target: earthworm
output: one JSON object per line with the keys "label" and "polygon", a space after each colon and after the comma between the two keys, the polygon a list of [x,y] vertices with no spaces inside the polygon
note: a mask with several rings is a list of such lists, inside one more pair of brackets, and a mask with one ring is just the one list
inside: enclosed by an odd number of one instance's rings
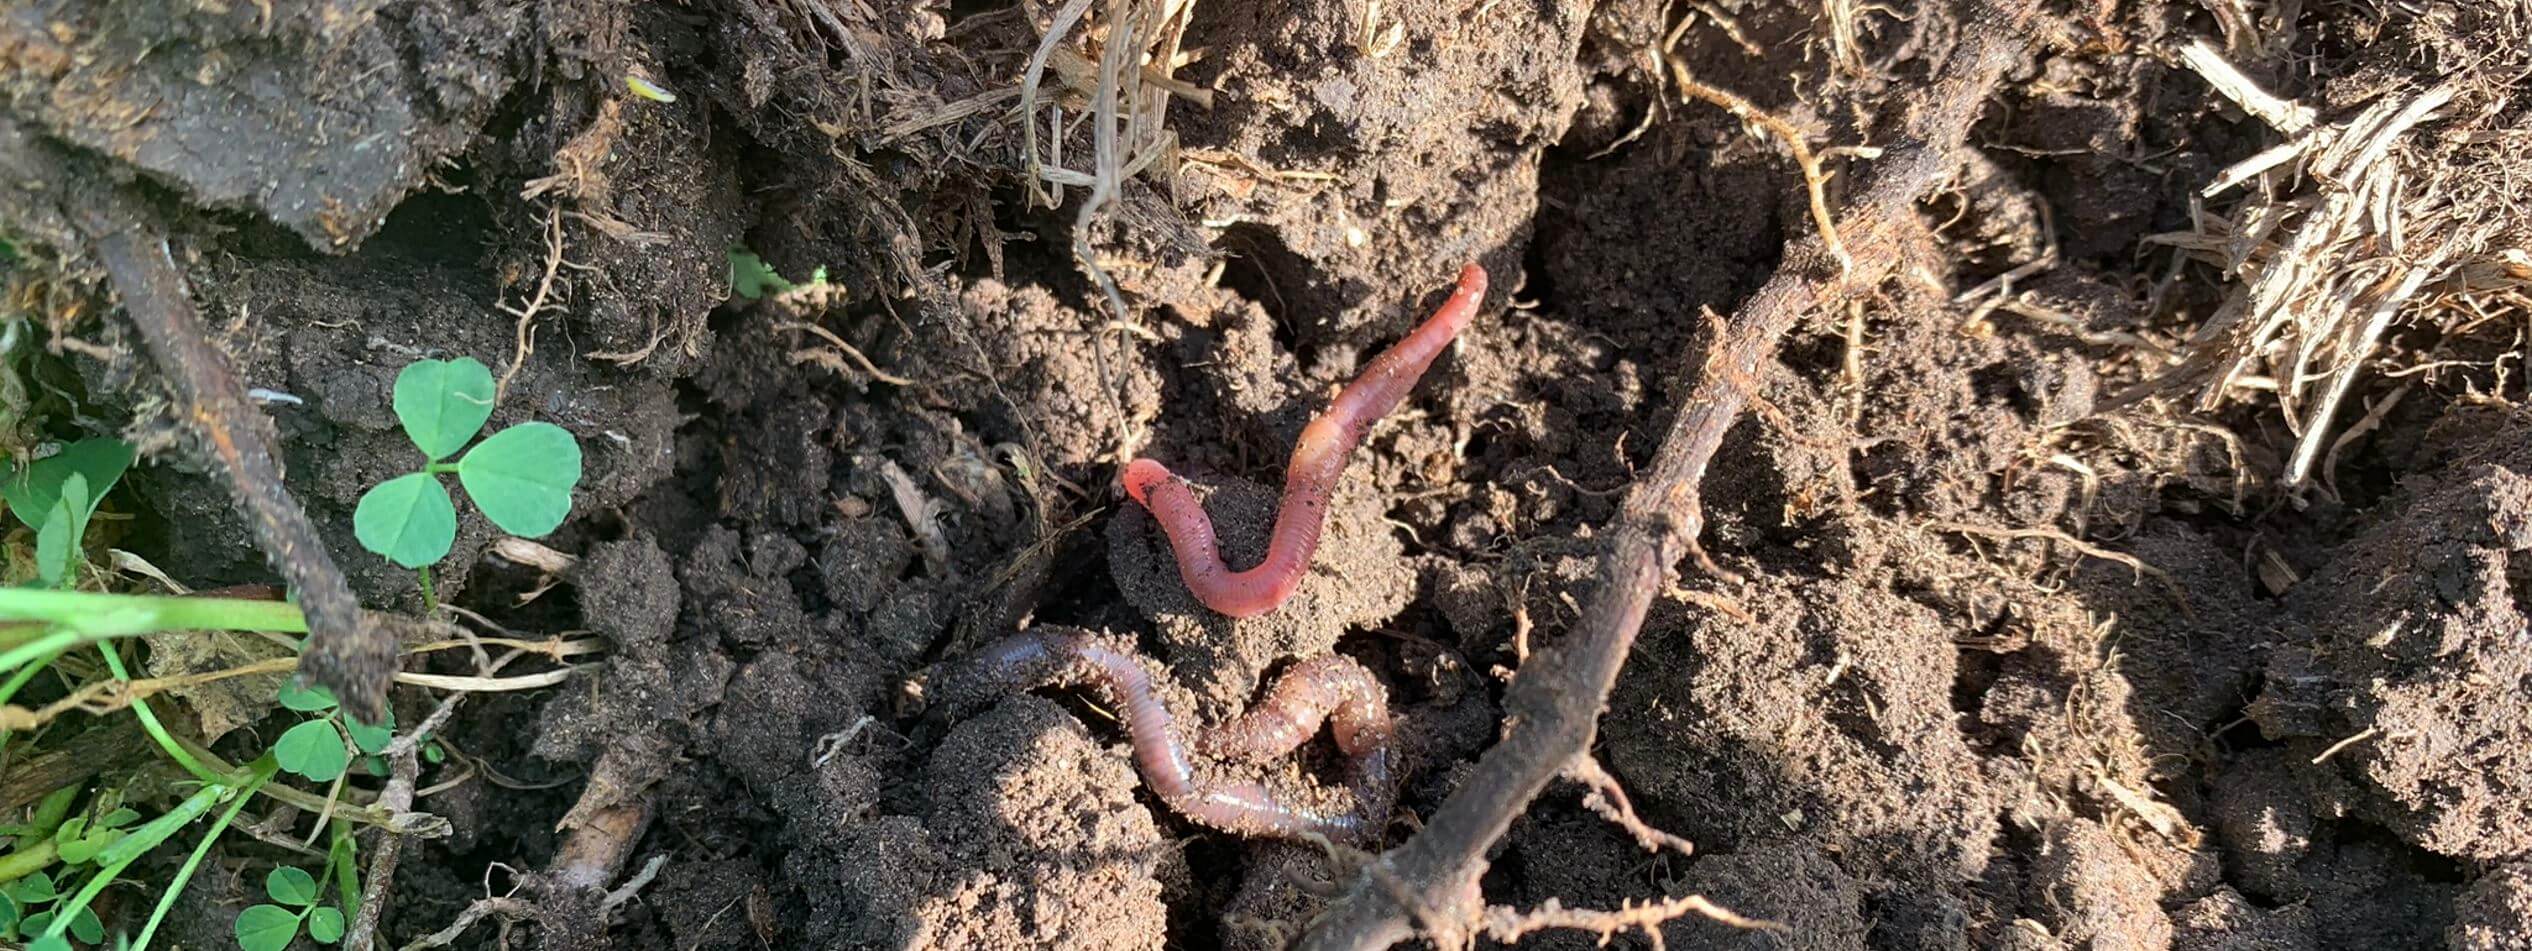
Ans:
{"label": "earthworm", "polygon": [[1327,500],[1349,456],[1371,423],[1393,410],[1441,352],[1474,315],[1488,284],[1485,270],[1474,262],[1462,268],[1455,291],[1425,322],[1371,362],[1301,434],[1290,459],[1269,549],[1258,566],[1235,572],[1221,560],[1213,524],[1187,484],[1154,459],[1138,458],[1128,465],[1122,482],[1129,495],[1153,514],[1169,538],[1185,585],[1209,608],[1232,617],[1250,617],[1275,609],[1296,590],[1315,552],[1325,524]]}
{"label": "earthworm", "polygon": [[[969,658],[944,681],[941,698],[946,708],[973,707],[1009,691],[1085,685],[1121,714],[1145,785],[1175,811],[1201,824],[1236,835],[1293,838],[1315,835],[1332,840],[1360,839],[1384,826],[1394,795],[1394,734],[1383,688],[1361,664],[1338,654],[1303,662],[1286,673],[1251,710],[1190,746],[1175,715],[1157,693],[1144,659],[1129,647],[1078,629],[1042,627],[1001,639]],[[1351,805],[1333,806],[1206,760],[1262,761],[1290,753],[1314,735],[1324,721],[1350,764],[1344,784],[1351,793]]]}

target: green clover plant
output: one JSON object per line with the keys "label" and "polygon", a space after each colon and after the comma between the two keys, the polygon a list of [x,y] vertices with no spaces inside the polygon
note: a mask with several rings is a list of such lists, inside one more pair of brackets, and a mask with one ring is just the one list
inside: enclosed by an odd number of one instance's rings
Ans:
{"label": "green clover plant", "polygon": [[[51,874],[36,872],[0,887],[0,940],[41,935],[49,929],[64,899],[70,898],[69,893],[58,890]],[[94,944],[104,939],[103,923],[92,910],[81,906],[73,914],[66,928],[67,933],[83,942]]]}
{"label": "green clover plant", "polygon": [[280,951],[290,945],[304,926],[310,938],[323,945],[339,942],[345,933],[345,920],[341,909],[319,903],[321,894],[316,877],[303,869],[283,865],[268,872],[265,881],[266,894],[274,902],[247,907],[234,922],[234,934],[243,951]]}
{"label": "green clover plant", "polygon": [[582,450],[567,430],[547,422],[526,422],[487,436],[453,462],[447,460],[466,447],[490,418],[498,390],[491,373],[480,361],[471,358],[415,361],[400,372],[393,388],[393,408],[406,435],[427,459],[423,469],[379,483],[363,495],[354,512],[354,532],[362,546],[401,566],[419,571],[426,602],[432,601],[428,568],[449,553],[456,534],[455,504],[439,476],[454,473],[478,509],[502,531],[521,537],[540,537],[554,531],[570,513],[573,491],[581,476]]}
{"label": "green clover plant", "polygon": [[280,704],[290,710],[318,715],[285,731],[271,749],[280,769],[318,783],[331,782],[346,773],[352,761],[350,750],[356,748],[364,754],[375,755],[383,752],[392,740],[394,726],[392,709],[381,724],[364,724],[344,713],[331,693],[322,687],[302,688],[285,684],[278,697]]}
{"label": "green clover plant", "polygon": [[809,280],[803,283],[795,283],[782,277],[774,268],[753,252],[738,248],[727,251],[732,292],[748,300],[758,300],[770,294],[779,294],[802,288],[816,288],[828,284],[827,270],[822,266],[815,269]]}

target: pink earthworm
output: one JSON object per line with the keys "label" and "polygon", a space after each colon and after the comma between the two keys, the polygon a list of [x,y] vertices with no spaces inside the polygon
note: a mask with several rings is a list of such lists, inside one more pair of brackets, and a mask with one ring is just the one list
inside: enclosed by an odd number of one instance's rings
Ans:
{"label": "pink earthworm", "polygon": [[1235,572],[1221,560],[1214,527],[1190,488],[1158,461],[1138,457],[1126,469],[1122,482],[1130,497],[1153,513],[1170,540],[1183,582],[1208,607],[1230,617],[1252,617],[1274,609],[1294,593],[1305,574],[1324,529],[1327,501],[1349,456],[1370,424],[1394,409],[1442,351],[1473,318],[1487,288],[1487,273],[1474,262],[1462,268],[1455,291],[1425,322],[1371,362],[1301,434],[1291,456],[1268,551],[1258,566]]}
{"label": "pink earthworm", "polygon": [[[944,683],[940,699],[951,709],[977,706],[1007,691],[1085,685],[1122,715],[1143,781],[1166,805],[1199,824],[1242,836],[1357,840],[1384,826],[1394,799],[1394,733],[1383,688],[1361,664],[1337,654],[1305,661],[1281,677],[1259,704],[1220,730],[1206,735],[1191,750],[1174,714],[1156,692],[1145,660],[1129,647],[1078,629],[1042,627],[1000,639],[966,660]],[[1315,734],[1323,721],[1350,762],[1345,784],[1353,802],[1338,808],[1283,793],[1257,777],[1241,775],[1210,759],[1261,761],[1290,753]]]}

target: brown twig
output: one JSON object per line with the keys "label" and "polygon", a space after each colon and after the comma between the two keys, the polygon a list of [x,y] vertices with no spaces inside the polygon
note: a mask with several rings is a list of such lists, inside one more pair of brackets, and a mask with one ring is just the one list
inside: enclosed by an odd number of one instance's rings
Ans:
{"label": "brown twig", "polygon": [[[1917,200],[1948,178],[1972,120],[2003,71],[2022,58],[2036,11],[2026,0],[2005,0],[1994,7],[1978,6],[1965,17],[1961,44],[1919,97],[1905,104],[1895,146],[1863,175],[1855,198],[1843,211],[1844,239],[1855,268],[1842,268],[1817,234],[1789,245],[1778,269],[1713,343],[1704,373],[1666,435],[1647,478],[1629,493],[1600,560],[1595,588],[1572,635],[1535,655],[1506,691],[1504,736],[1408,843],[1378,859],[1315,924],[1300,946],[1307,949],[1383,948],[1410,937],[1414,904],[1436,905],[1472,916],[1487,852],[1540,791],[1592,745],[1600,713],[1652,600],[1664,590],[1671,568],[1693,551],[1703,523],[1698,486],[1720,442],[1748,399],[1747,387],[1780,338],[1806,314],[1876,285],[1897,266]],[[1408,901],[1379,883],[1386,880],[1406,886]]]}
{"label": "brown twig", "polygon": [[401,951],[417,951],[450,946],[472,926],[487,917],[497,917],[504,922],[504,939],[497,946],[507,946],[507,922],[514,920],[532,920],[537,917],[538,909],[527,900],[505,896],[479,899],[472,903],[447,927],[403,945]]}
{"label": "brown twig", "polygon": [[[397,737],[379,754],[391,762],[390,780],[379,794],[378,807],[397,812],[409,810],[417,796],[420,754],[426,741],[444,727],[468,693],[454,692],[443,698],[421,722]],[[342,945],[348,951],[371,951],[398,865],[403,837],[392,831],[383,831],[371,849],[371,861],[364,881],[361,900]],[[488,678],[527,652],[515,647],[497,660],[478,660],[477,675]]]}
{"label": "brown twig", "polygon": [[916,382],[908,378],[889,373],[881,369],[861,351],[832,331],[813,323],[797,321],[788,321],[775,324],[774,329],[778,331],[807,332],[817,336],[849,358],[868,376],[878,381],[898,386],[912,386]]}
{"label": "brown twig", "polygon": [[[400,857],[402,837],[391,831],[382,831],[372,849],[371,860],[364,879],[363,894],[342,946],[348,951],[369,951],[376,946],[376,934]],[[391,778],[381,794],[379,804],[395,812],[411,809],[419,770],[417,746],[407,743],[391,759]],[[440,719],[463,694],[454,694],[446,700],[433,719]],[[399,741],[424,735],[418,730]]]}
{"label": "brown twig", "polygon": [[507,387],[535,351],[533,332],[535,317],[553,305],[550,301],[559,269],[563,263],[563,235],[560,209],[549,209],[545,226],[547,254],[539,284],[528,301],[523,306],[513,307],[505,302],[496,304],[497,308],[515,317],[513,358],[497,380],[495,399],[496,403],[507,394]]}
{"label": "brown twig", "polygon": [[296,589],[311,632],[300,669],[316,683],[332,690],[349,711],[373,722],[384,715],[387,684],[396,666],[397,644],[392,633],[366,622],[357,600],[303,510],[285,488],[274,424],[251,404],[228,359],[206,332],[156,216],[128,186],[110,186],[65,170],[60,175],[72,185],[63,208],[107,272],[127,312],[178,401],[183,420],[195,431],[202,453],[213,460],[275,569]]}
{"label": "brown twig", "polygon": [[12,814],[60,788],[85,784],[90,779],[105,772],[124,769],[150,759],[156,747],[134,718],[120,718],[109,725],[72,736],[59,748],[21,759],[0,762],[0,815]]}

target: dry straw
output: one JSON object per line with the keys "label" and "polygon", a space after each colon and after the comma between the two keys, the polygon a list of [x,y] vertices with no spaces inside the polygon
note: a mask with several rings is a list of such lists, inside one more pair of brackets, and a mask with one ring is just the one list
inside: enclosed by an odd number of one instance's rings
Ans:
{"label": "dry straw", "polygon": [[[1016,111],[1022,127],[1027,184],[1032,202],[1051,208],[1062,204],[1066,186],[1088,188],[1072,230],[1072,248],[1079,266],[1096,282],[1110,306],[1115,327],[1132,327],[1131,311],[1091,243],[1095,224],[1114,212],[1123,180],[1154,169],[1165,183],[1174,180],[1177,142],[1164,123],[1173,96],[1209,105],[1210,93],[1177,79],[1173,73],[1186,59],[1180,47],[1192,17],[1195,0],[1114,0],[1104,5],[1102,16],[1081,31],[1097,48],[1095,59],[1072,50],[1066,42],[1089,11],[1091,0],[1069,0],[1050,18],[1022,76]],[[1087,169],[1067,166],[1063,148],[1073,125],[1087,118],[1092,140]],[[1111,380],[1105,333],[1093,334],[1093,352],[1103,381]],[[1120,428],[1128,425],[1112,384],[1105,387]],[[1114,452],[1121,464],[1132,435],[1121,430]],[[1042,97],[1046,129],[1043,150],[1038,125]],[[1051,68],[1059,86],[1051,97],[1045,84]]]}
{"label": "dry straw", "polygon": [[[2532,166],[2532,127],[2514,106],[2512,85],[2524,67],[2500,55],[2452,70],[2427,87],[2384,89],[2351,115],[2327,122],[2313,108],[2266,92],[2202,40],[2184,49],[2181,60],[2223,95],[2285,140],[2225,169],[2201,190],[2200,200],[2235,200],[2228,213],[2198,210],[2192,230],[2153,238],[2219,269],[2229,285],[2222,303],[2191,335],[2162,373],[2129,397],[2176,400],[2184,411],[2208,412],[2239,404],[2273,404],[2295,441],[2280,482],[2292,492],[2330,481],[2323,462],[2352,425],[2345,405],[2369,372],[2390,375],[2433,364],[2439,350],[2497,313],[2525,314],[2524,289],[2532,280],[2514,178]],[[2492,366],[2523,358],[2532,335],[2523,335]]]}

